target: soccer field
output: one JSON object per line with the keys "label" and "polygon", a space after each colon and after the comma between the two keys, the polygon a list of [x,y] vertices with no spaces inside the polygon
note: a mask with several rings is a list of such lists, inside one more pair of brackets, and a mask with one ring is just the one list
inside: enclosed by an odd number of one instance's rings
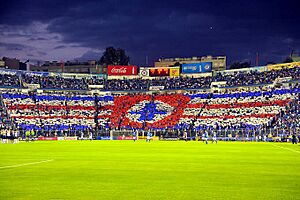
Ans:
{"label": "soccer field", "polygon": [[287,143],[269,143],[221,142],[217,144],[205,144],[201,142],[166,141],[153,141],[149,143],[142,141],[132,142],[134,141],[57,141],[51,142],[44,141],[27,143],[23,142],[16,144],[0,144],[0,199],[97,199],[172,199],[296,199],[300,199],[300,146]]}

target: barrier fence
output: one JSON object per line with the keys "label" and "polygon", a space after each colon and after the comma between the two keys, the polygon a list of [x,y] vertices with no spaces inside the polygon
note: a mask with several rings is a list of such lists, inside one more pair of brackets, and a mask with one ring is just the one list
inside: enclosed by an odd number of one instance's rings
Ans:
{"label": "barrier fence", "polygon": [[142,130],[84,130],[76,131],[70,130],[62,131],[58,130],[46,131],[26,130],[14,131],[10,132],[1,130],[1,135],[13,135],[18,137],[24,140],[27,138],[43,140],[70,140],[85,139],[108,140],[132,140],[135,133],[138,137],[138,139],[145,139],[148,133],[151,132],[153,137],[157,139],[164,140],[179,140],[186,139],[182,137],[186,133],[188,140],[201,140],[204,134],[208,134],[208,139],[210,139],[214,136],[216,136],[218,140],[229,141],[280,141],[284,142],[287,141],[291,141],[293,133],[294,134],[300,137],[300,127],[294,127],[292,128],[273,128],[251,129],[232,129],[210,130],[202,130],[198,131],[192,130],[173,130],[168,129],[164,130],[152,130],[148,131]]}

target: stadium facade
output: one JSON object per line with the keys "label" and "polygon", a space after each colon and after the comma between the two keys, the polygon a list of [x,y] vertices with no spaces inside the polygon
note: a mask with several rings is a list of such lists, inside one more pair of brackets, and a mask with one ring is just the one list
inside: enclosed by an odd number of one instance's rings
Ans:
{"label": "stadium facade", "polygon": [[182,58],[161,58],[157,61],[155,62],[154,66],[157,67],[168,67],[173,66],[177,63],[182,64],[199,63],[204,62],[211,62],[212,64],[212,70],[218,71],[225,70],[226,70],[226,56],[204,56],[200,57]]}

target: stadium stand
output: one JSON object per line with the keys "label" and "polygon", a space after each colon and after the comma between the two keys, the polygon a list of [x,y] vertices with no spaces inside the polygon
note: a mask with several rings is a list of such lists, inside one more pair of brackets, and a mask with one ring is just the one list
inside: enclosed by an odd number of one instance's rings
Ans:
{"label": "stadium stand", "polygon": [[192,89],[209,88],[211,84],[212,80],[212,78],[210,77],[202,77],[198,78],[188,77],[171,77],[173,78],[168,78],[152,80],[151,79],[150,86],[165,86],[166,91],[167,90],[186,89]]}
{"label": "stadium stand", "polygon": [[5,87],[20,87],[20,81],[18,76],[11,74],[0,74],[0,86]]}
{"label": "stadium stand", "polygon": [[7,129],[11,127],[11,122],[8,116],[7,111],[2,99],[2,96],[0,96],[0,129]]}
{"label": "stadium stand", "polygon": [[[10,91],[2,94],[3,100],[3,104],[12,120],[21,130],[35,130],[45,132],[50,131],[90,131],[96,128],[101,129],[142,129],[159,130],[170,129],[187,130],[191,129],[199,131],[201,130],[238,129],[242,128],[247,129],[259,129],[276,125],[282,127],[298,127],[299,100],[297,100],[300,91],[298,87],[289,89],[276,89],[268,91],[252,92],[229,92],[220,94],[216,93],[182,94],[171,93],[151,95],[149,94],[93,96],[89,95],[41,94],[23,94]],[[4,116],[4,112],[2,108],[0,116]]]}
{"label": "stadium stand", "polygon": [[197,89],[210,88],[212,81],[226,81],[226,85],[231,87],[268,84],[273,83],[277,78],[290,77],[293,81],[300,80],[300,67],[295,67],[293,68],[283,68],[279,70],[273,70],[260,72],[256,70],[240,71],[229,74],[218,72],[212,78],[211,76],[194,78],[195,77],[168,77],[152,79],[144,79],[140,78],[130,79],[124,79],[104,80],[103,78],[99,78],[88,76],[83,78],[69,77],[64,77],[57,75],[47,75],[36,73],[23,73],[19,76],[14,72],[12,70],[10,74],[0,74],[0,87],[18,87],[27,88],[27,84],[39,84],[42,89],[57,89],[80,90],[88,90],[88,85],[103,85],[102,91],[147,91],[152,86],[164,86],[164,90]]}
{"label": "stadium stand", "polygon": [[298,95],[292,102],[291,100],[287,106],[286,104],[286,110],[285,112],[281,112],[276,116],[276,120],[271,124],[276,128],[278,127],[287,128],[296,129],[300,128],[300,97],[298,93]]}
{"label": "stadium stand", "polygon": [[110,91],[116,91],[120,90],[129,91],[141,91],[146,90],[148,89],[149,81],[144,79],[125,79],[123,80],[107,80],[105,83],[105,90]]}
{"label": "stadium stand", "polygon": [[185,111],[184,114],[185,118],[182,118],[182,122],[190,124],[194,117],[197,116],[196,120],[193,121],[198,128],[223,128],[221,129],[230,128],[247,128],[260,127],[263,125],[268,125],[269,121],[279,113],[285,110],[285,106],[296,97],[292,94],[298,91],[292,90],[275,90],[267,92],[253,92],[218,94],[212,94],[212,97],[203,103],[202,100],[203,95],[191,95],[192,102]]}
{"label": "stadium stand", "polygon": [[300,70],[299,66],[294,68],[284,68],[280,70],[274,70],[263,72],[261,72],[253,70],[244,72],[245,71],[237,72],[233,74],[221,75],[223,74],[219,73],[215,76],[214,77],[214,81],[227,81],[227,85],[230,86],[241,86],[252,85],[269,84],[274,82],[276,78],[283,77],[292,77],[293,80],[299,80],[300,78]]}
{"label": "stadium stand", "polygon": [[[229,75],[219,73],[212,77],[202,77],[198,78],[186,77],[164,78],[156,79],[108,80],[91,77],[78,78],[54,76],[42,76],[34,74],[27,74],[17,75],[13,73],[1,75],[0,86],[14,88],[16,89],[4,89],[1,94],[0,113],[0,124],[2,129],[10,127],[19,129],[23,134],[27,131],[34,131],[36,135],[59,136],[63,135],[78,136],[82,133],[86,134],[96,131],[96,135],[100,131],[119,130],[133,130],[131,129],[158,131],[189,131],[194,134],[206,131],[222,133],[225,129],[225,133],[235,133],[242,130],[246,133],[257,134],[267,129],[276,128],[282,132],[299,131],[299,114],[300,110],[299,99],[300,87],[296,83],[300,77],[300,72],[299,68],[284,69],[264,72],[253,71],[239,72]],[[291,77],[291,82],[282,86],[240,88],[230,88],[232,86],[272,84],[280,77]],[[110,91],[125,91],[125,93],[112,93],[97,95],[87,92],[81,92],[88,90],[89,85],[103,85],[102,89]],[[198,89],[209,88],[212,81],[226,81],[229,88],[220,91],[202,91]],[[150,86],[163,86],[166,91],[146,93]],[[25,89],[30,84],[37,84],[41,86],[42,92]],[[141,91],[136,93],[126,93],[126,91]],[[50,93],[46,89],[58,90]],[[190,93],[189,89],[196,89]]]}

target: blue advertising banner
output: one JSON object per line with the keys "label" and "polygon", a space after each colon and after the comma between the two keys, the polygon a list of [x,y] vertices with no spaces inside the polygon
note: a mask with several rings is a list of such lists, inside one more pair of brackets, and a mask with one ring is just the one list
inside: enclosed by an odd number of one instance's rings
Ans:
{"label": "blue advertising banner", "polygon": [[5,74],[8,75],[14,75],[18,74],[18,71],[14,70],[12,70],[0,69],[0,74],[5,75]]}
{"label": "blue advertising banner", "polygon": [[188,74],[195,73],[200,73],[211,72],[212,70],[212,62],[202,62],[198,63],[194,63],[182,64],[182,73]]}
{"label": "blue advertising banner", "polygon": [[49,76],[49,73],[47,72],[37,72],[31,71],[33,72],[26,72],[28,71],[24,72],[25,75],[32,76]]}

